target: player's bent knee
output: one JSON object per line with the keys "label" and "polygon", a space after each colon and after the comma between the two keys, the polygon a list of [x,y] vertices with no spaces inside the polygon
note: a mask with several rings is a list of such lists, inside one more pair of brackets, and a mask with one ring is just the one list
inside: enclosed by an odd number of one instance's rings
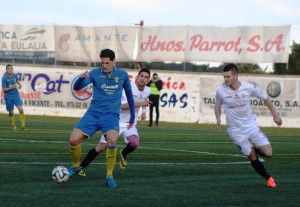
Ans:
{"label": "player's bent knee", "polygon": [[85,135],[81,132],[77,130],[73,130],[73,131],[69,140],[69,144],[72,146],[76,146],[80,144],[82,143],[80,142],[84,141],[82,140],[88,136]]}
{"label": "player's bent knee", "polygon": [[78,144],[79,143],[75,140],[71,139],[69,141],[70,146],[77,146]]}
{"label": "player's bent knee", "polygon": [[271,152],[268,152],[264,153],[264,156],[267,158],[271,158],[273,155],[273,153]]}
{"label": "player's bent knee", "polygon": [[263,146],[259,148],[260,151],[264,157],[269,158],[273,156],[273,151],[271,146],[269,145],[265,145],[267,146]]}
{"label": "player's bent knee", "polygon": [[132,135],[128,137],[128,139],[130,143],[131,147],[136,148],[139,146],[139,137],[136,135]]}

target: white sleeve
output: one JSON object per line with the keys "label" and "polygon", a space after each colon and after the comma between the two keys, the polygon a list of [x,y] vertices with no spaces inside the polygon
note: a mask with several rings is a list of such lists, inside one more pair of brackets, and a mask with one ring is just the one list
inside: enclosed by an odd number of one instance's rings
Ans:
{"label": "white sleeve", "polygon": [[254,85],[253,89],[252,90],[252,96],[253,96],[261,100],[265,100],[267,97],[268,96],[264,93],[263,93],[261,89]]}
{"label": "white sleeve", "polygon": [[216,91],[215,100],[216,98],[215,102],[216,100],[216,105],[221,106],[222,104],[222,100],[220,94],[220,89],[219,89]]}

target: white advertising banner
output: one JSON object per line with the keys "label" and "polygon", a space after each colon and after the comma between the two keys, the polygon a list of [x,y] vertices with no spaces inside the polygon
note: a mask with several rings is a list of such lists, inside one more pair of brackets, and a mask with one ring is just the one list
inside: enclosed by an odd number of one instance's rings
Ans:
{"label": "white advertising banner", "polygon": [[[300,79],[296,77],[261,76],[253,75],[239,75],[239,79],[250,82],[256,85],[265,93],[269,96],[275,107],[277,111],[282,118],[284,123],[283,126],[286,127],[299,127],[300,121]],[[202,119],[203,122],[210,122],[215,119],[214,116],[213,110],[215,102],[215,94],[216,88],[223,83],[223,78],[220,74],[219,77],[213,75],[209,75],[205,77],[201,76],[201,81],[200,88],[201,93],[200,110],[199,114],[203,116]],[[274,122],[271,114],[269,110],[265,105],[263,101],[253,98],[251,101],[251,108],[253,112],[256,116],[258,121],[261,126],[277,126]],[[224,114],[222,114],[222,123],[226,123]]]}
{"label": "white advertising banner", "polygon": [[133,27],[108,26],[104,27],[94,27],[62,26],[54,25],[50,26],[8,25],[0,25],[0,56],[2,60],[27,60],[54,59],[58,61],[91,62],[99,62],[99,51],[105,48],[110,48],[116,52],[116,60],[120,62],[134,61],[157,62],[163,61],[180,62],[191,62],[195,61],[216,62],[257,63],[287,63],[289,54],[290,26],[262,26],[240,27],[221,27],[207,26],[203,27],[187,26]]}
{"label": "white advertising banner", "polygon": [[87,62],[100,62],[99,53],[102,49],[108,48],[112,49],[116,54],[116,60],[120,62],[121,61],[130,61],[134,60],[136,55],[135,44],[136,44],[138,28],[134,27],[119,27],[115,26],[99,27],[89,27],[67,26],[55,26],[56,52],[56,60],[66,61]]}
{"label": "white advertising banner", "polygon": [[37,26],[29,25],[0,25],[0,54],[1,60],[36,60],[54,58],[55,44],[54,30],[54,26],[45,26],[41,25]]}
{"label": "white advertising banner", "polygon": [[[61,69],[32,67],[21,67],[15,66],[14,71],[18,76],[23,87],[19,91],[25,108],[26,114],[39,115],[64,116],[81,116],[88,107],[92,93],[89,87],[87,87],[83,90],[77,91],[73,91],[71,88],[73,83],[79,76],[82,71]],[[1,90],[1,98],[2,112],[6,112],[3,92]],[[5,68],[1,66],[1,75],[5,73]]]}
{"label": "white advertising banner", "polygon": [[[187,52],[188,32],[190,27],[166,27],[160,26],[162,27],[145,27],[140,30],[137,61],[145,61],[147,58],[147,61],[160,62],[169,61],[174,62],[178,61],[183,62],[188,59],[189,52]],[[201,57],[198,57],[200,62]]]}
{"label": "white advertising banner", "polygon": [[290,26],[275,26],[229,27],[215,27],[211,26],[203,27],[146,27],[141,29],[138,48],[138,61],[169,61],[174,62],[178,61],[185,62],[197,61],[251,63],[267,63],[271,62],[275,63],[284,62],[288,62],[290,35]]}
{"label": "white advertising banner", "polygon": [[[161,79],[163,83],[163,88],[160,95],[160,119],[165,121],[172,122],[186,122],[195,123],[199,122],[199,116],[198,116],[200,104],[200,80],[198,75],[185,74],[181,73],[180,74],[174,73],[167,73],[163,72],[158,74]],[[133,81],[136,78],[138,71],[134,72],[129,72],[130,77],[133,77]],[[154,119],[155,117],[155,111],[154,113]]]}
{"label": "white advertising banner", "polygon": [[[86,68],[81,70],[56,68],[24,67],[19,67],[15,66],[14,69],[21,81],[23,88],[19,91],[23,100],[26,114],[39,115],[81,117],[85,112],[89,106],[92,96],[92,89],[90,85],[81,90],[77,91],[72,90],[73,83]],[[174,73],[159,71],[158,74],[163,82],[163,87],[160,98],[160,121],[194,123],[215,123],[214,109],[215,99],[215,91],[223,82],[223,78],[222,74],[181,73],[181,72]],[[254,83],[264,91],[271,99],[277,111],[283,119],[283,127],[300,127],[300,79],[296,77],[288,77],[247,75],[240,75],[240,79]],[[257,99],[252,99],[251,104],[252,109],[256,116],[258,121],[261,126],[275,126],[271,115],[264,102]],[[4,95],[1,91],[1,102],[0,113],[7,113],[5,107]],[[129,70],[128,73],[131,81],[135,81],[138,71]],[[0,67],[1,76],[5,71],[5,67]],[[225,124],[225,115],[222,113],[222,123]]]}

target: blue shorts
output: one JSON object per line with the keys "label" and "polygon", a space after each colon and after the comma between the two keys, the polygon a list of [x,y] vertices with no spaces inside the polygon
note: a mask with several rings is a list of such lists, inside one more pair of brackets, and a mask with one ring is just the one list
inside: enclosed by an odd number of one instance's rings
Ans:
{"label": "blue shorts", "polygon": [[18,107],[23,105],[23,103],[20,97],[21,96],[5,96],[6,110],[9,111],[13,110],[14,109],[14,105],[16,105]]}
{"label": "blue shorts", "polygon": [[119,132],[119,116],[118,114],[94,113],[87,111],[84,115],[79,121],[76,125],[75,128],[81,131],[86,135],[91,138],[97,131],[101,130],[102,134],[106,134],[108,131],[113,130]]}

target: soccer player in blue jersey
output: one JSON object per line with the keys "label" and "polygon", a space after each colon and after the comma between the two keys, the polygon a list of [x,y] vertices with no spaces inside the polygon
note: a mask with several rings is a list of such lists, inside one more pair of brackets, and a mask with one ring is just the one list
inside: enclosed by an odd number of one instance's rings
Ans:
{"label": "soccer player in blue jersey", "polygon": [[70,142],[71,158],[73,166],[69,170],[71,175],[75,174],[84,175],[84,171],[80,167],[80,160],[82,151],[81,142],[86,138],[92,137],[99,129],[104,134],[107,144],[106,160],[107,164],[106,185],[110,188],[114,188],[117,186],[113,176],[113,172],[116,161],[117,147],[117,139],[119,135],[119,120],[122,92],[124,88],[130,110],[129,128],[133,127],[135,120],[135,116],[134,101],[131,86],[127,72],[118,68],[114,67],[115,61],[115,53],[109,49],[105,49],[100,52],[102,67],[94,69],[89,72],[85,71],[81,76],[74,84],[74,90],[79,90],[91,83],[93,84],[93,98],[90,107],[76,125],[71,135],[69,142]]}
{"label": "soccer player in blue jersey", "polygon": [[13,71],[13,66],[9,63],[6,67],[6,73],[3,75],[2,80],[2,90],[4,94],[5,104],[6,102],[6,108],[9,113],[9,118],[11,126],[14,131],[17,130],[17,129],[14,117],[14,106],[16,106],[19,112],[19,116],[21,124],[21,129],[23,130],[27,130],[26,125],[25,117],[22,105],[23,105],[18,89],[22,89],[22,86],[18,77]]}
{"label": "soccer player in blue jersey", "polygon": [[[138,146],[140,142],[140,137],[137,128],[136,129],[138,114],[139,116],[139,109],[142,108],[141,118],[142,124],[146,117],[146,107],[149,106],[149,102],[148,98],[151,93],[151,89],[146,86],[150,78],[150,70],[146,68],[142,68],[139,72],[137,78],[135,82],[131,82],[132,91],[134,99],[135,105],[135,117],[136,119],[133,127],[128,130],[128,120],[130,117],[129,109],[127,99],[123,90],[123,93],[121,102],[120,123],[119,122],[120,127],[119,136],[123,137],[126,144],[125,148],[120,150],[120,162],[119,164],[121,169],[124,170],[126,166],[127,162],[127,156],[134,151]],[[107,149],[107,143],[104,136],[102,135],[99,143],[96,147],[91,149],[84,159],[80,165],[82,169],[86,168],[93,160],[96,156]]]}

